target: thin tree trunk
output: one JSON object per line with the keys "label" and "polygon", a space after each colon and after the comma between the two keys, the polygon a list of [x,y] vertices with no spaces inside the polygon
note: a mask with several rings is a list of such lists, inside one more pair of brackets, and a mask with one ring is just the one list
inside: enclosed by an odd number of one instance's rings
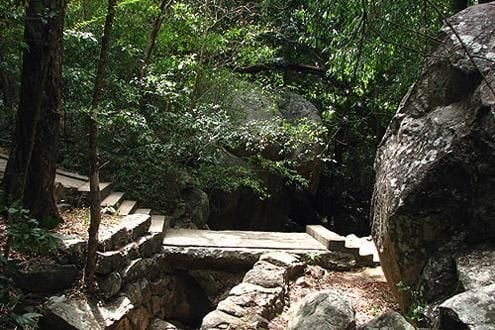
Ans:
{"label": "thin tree trunk", "polygon": [[152,29],[150,33],[146,47],[144,51],[141,67],[139,73],[139,81],[144,77],[145,71],[151,57],[152,52],[156,43],[156,39],[160,30],[166,12],[170,6],[173,2],[173,0],[162,0],[160,7],[160,12],[153,22]]}
{"label": "thin tree trunk", "polygon": [[[10,74],[4,70],[0,70],[0,90],[2,94],[2,97],[5,108],[9,110],[9,111],[14,109],[15,99],[16,95],[15,86],[15,81],[12,77],[12,74]],[[0,42],[0,62],[4,62],[5,58],[1,48],[3,46]]]}
{"label": "thin tree trunk", "polygon": [[138,108],[141,113],[147,121],[149,123],[154,122],[147,112],[145,108],[144,84],[141,81],[146,74],[146,69],[149,62],[151,58],[152,53],[156,44],[156,39],[160,30],[166,13],[168,9],[173,2],[173,0],[162,0],[160,7],[160,12],[158,16],[154,20],[146,46],[143,53],[143,57],[141,63],[138,64],[139,69],[138,72],[138,79],[140,83],[139,88],[139,104]]}
{"label": "thin tree trunk", "polygon": [[198,61],[195,73],[195,78],[191,94],[191,99],[189,107],[189,112],[191,112],[196,106],[198,100],[199,94],[199,86],[203,76],[203,67],[206,48],[207,39],[210,31],[210,26],[206,26],[202,36],[202,43],[199,54]]}
{"label": "thin tree trunk", "polygon": [[23,53],[23,59],[19,108],[17,112],[15,134],[3,183],[7,204],[17,201],[21,201],[23,206],[31,211],[32,216],[39,220],[41,224],[46,226],[50,224],[53,218],[61,220],[54,197],[54,186],[56,163],[58,148],[58,133],[60,117],[61,97],[61,80],[63,49],[63,34],[64,16],[66,4],[66,0],[31,0],[27,2],[24,32],[24,40],[27,46]]}
{"label": "thin tree trunk", "polygon": [[86,288],[90,291],[94,293],[96,289],[94,279],[96,264],[96,256],[98,240],[98,233],[101,220],[100,206],[101,200],[99,185],[99,168],[97,143],[98,135],[97,111],[103,88],[103,84],[110,46],[110,38],[115,12],[117,0],[109,0],[107,14],[105,22],[101,45],[99,60],[92,101],[89,122],[89,145],[90,167],[90,224],[88,232],[89,234],[87,249],[87,255],[84,279]]}

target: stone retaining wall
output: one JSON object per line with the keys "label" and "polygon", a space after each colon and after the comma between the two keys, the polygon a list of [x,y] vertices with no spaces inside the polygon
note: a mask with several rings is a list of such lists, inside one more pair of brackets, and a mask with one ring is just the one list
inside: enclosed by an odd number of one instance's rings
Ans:
{"label": "stone retaining wall", "polygon": [[[168,264],[162,252],[163,233],[149,233],[151,219],[149,215],[135,214],[123,218],[121,223],[101,238],[97,254],[97,282],[102,301],[92,301],[81,295],[68,297],[63,296],[51,297],[47,305],[48,313],[40,323],[42,329],[124,329],[142,330],[147,328],[152,320],[174,318],[177,313],[188,316],[185,288],[175,272]],[[61,261],[68,264],[74,264],[81,267],[84,261],[84,240],[63,239]]]}
{"label": "stone retaining wall", "polygon": [[305,265],[298,256],[279,252],[263,254],[258,261],[254,264],[253,268],[246,273],[242,282],[233,288],[230,292],[227,298],[220,302],[215,310],[208,314],[203,320],[201,329],[266,329],[270,320],[277,314],[282,311],[287,294],[289,281],[299,275],[304,271]]}

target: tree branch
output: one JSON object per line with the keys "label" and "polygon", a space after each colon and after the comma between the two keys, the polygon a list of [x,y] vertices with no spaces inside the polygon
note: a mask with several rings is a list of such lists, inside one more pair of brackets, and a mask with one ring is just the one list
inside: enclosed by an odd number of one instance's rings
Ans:
{"label": "tree branch", "polygon": [[316,66],[298,63],[293,63],[289,62],[284,59],[276,59],[272,61],[267,63],[261,63],[249,66],[240,67],[236,67],[232,68],[232,72],[247,74],[254,74],[269,71],[292,71],[301,73],[317,75],[323,79],[336,87],[347,89],[350,87],[349,84],[339,79],[328,74],[325,68]]}

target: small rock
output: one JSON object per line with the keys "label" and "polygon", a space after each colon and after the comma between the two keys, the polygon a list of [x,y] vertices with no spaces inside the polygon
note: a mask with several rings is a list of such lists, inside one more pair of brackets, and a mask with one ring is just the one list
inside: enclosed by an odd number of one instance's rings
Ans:
{"label": "small rock", "polygon": [[124,282],[129,283],[137,280],[142,278],[146,278],[151,279],[157,276],[159,270],[155,258],[138,258],[130,262],[129,266],[124,269],[122,273]]}
{"label": "small rock", "polygon": [[114,271],[118,270],[124,266],[128,261],[126,257],[126,253],[122,251],[110,251],[108,252],[97,252],[97,256],[96,271],[97,274],[108,274]]}
{"label": "small rock", "polygon": [[122,286],[122,278],[119,272],[114,272],[106,276],[105,276],[98,280],[98,284],[99,286],[100,292],[103,296],[106,299],[110,298],[116,295],[120,290]]}
{"label": "small rock", "polygon": [[150,330],[177,330],[178,328],[173,324],[163,320],[159,319],[154,319],[151,323],[149,329]]}
{"label": "small rock", "polygon": [[376,330],[380,329],[387,330],[413,330],[416,328],[409,323],[408,323],[406,319],[400,314],[394,311],[389,311],[375,318],[369,322],[360,329],[365,330]]}
{"label": "small rock", "polygon": [[150,315],[147,309],[143,307],[139,307],[141,308],[134,309],[131,311],[127,317],[129,320],[131,325],[131,329],[136,330],[146,330],[148,327],[150,320]]}
{"label": "small rock", "polygon": [[330,291],[323,291],[313,293],[307,296],[301,301],[295,305],[291,312],[291,317],[289,321],[287,329],[292,330],[308,329],[315,330],[333,330],[352,329],[355,325],[355,312],[350,302],[340,294]]}
{"label": "small rock", "polygon": [[173,276],[166,276],[157,280],[150,282],[150,287],[153,294],[158,295],[163,295],[168,292],[173,291],[175,286],[175,280]]}
{"label": "small rock", "polygon": [[285,269],[274,265],[265,261],[258,261],[251,270],[246,273],[244,277],[243,282],[257,285],[269,288],[282,287],[286,285],[288,281]]}
{"label": "small rock", "polygon": [[130,300],[134,306],[140,306],[143,302],[143,297],[140,288],[139,282],[135,282],[128,285],[126,291],[126,295]]}
{"label": "small rock", "polygon": [[227,298],[219,303],[217,307],[217,310],[224,312],[228,314],[239,318],[244,316],[247,314],[247,310],[244,308],[236,304],[232,301],[232,299]]}
{"label": "small rock", "polygon": [[72,210],[73,206],[71,204],[65,203],[61,203],[57,204],[57,207],[60,212],[63,212],[67,211]]}
{"label": "small rock", "polygon": [[309,285],[305,279],[305,277],[299,277],[295,282],[296,285],[298,286],[305,287],[309,287]]}
{"label": "small rock", "polygon": [[301,259],[299,256],[281,252],[272,252],[261,255],[259,261],[265,261],[272,264],[276,266],[282,267],[286,269],[288,279],[292,279],[299,275],[303,273],[305,267],[305,263],[301,261]]}
{"label": "small rock", "polygon": [[202,330],[213,329],[254,329],[252,328],[246,328],[242,327],[243,323],[239,318],[218,310],[214,310],[205,316],[202,322],[201,328]]}
{"label": "small rock", "polygon": [[229,296],[225,299],[239,306],[245,306],[249,307],[249,313],[258,315],[267,319],[271,319],[275,314],[280,312],[283,308],[283,302],[286,292],[284,288],[280,287],[272,288],[268,288],[248,283],[241,283],[231,289]]}

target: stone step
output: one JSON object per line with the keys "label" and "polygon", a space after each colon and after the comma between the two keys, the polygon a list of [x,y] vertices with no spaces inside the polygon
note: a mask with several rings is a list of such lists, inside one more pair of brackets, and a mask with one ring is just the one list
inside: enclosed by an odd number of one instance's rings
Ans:
{"label": "stone step", "polygon": [[[111,192],[112,187],[112,183],[110,182],[100,182],[99,187],[100,187],[100,191],[101,199],[104,200]],[[90,184],[91,183],[87,182],[86,183],[79,187],[78,190],[81,193],[89,193],[90,189]]]}
{"label": "stone step", "polygon": [[124,192],[112,192],[102,201],[101,206],[104,207],[110,207],[117,208],[122,200],[125,194]]}
{"label": "stone step", "polygon": [[336,251],[347,252],[345,246],[345,237],[337,234],[320,225],[308,225],[306,228],[306,233],[311,236],[315,239],[322,244],[329,250]]}
{"label": "stone step", "polygon": [[119,224],[100,234],[100,237],[98,246],[98,250],[102,252],[107,251],[112,251],[117,250],[126,245],[138,239],[148,233],[151,223],[151,216],[142,214],[132,214],[123,217],[122,220]]}
{"label": "stone step", "polygon": [[117,211],[117,214],[123,216],[130,215],[136,206],[137,202],[132,200],[124,200],[121,204]]}
{"label": "stone step", "polygon": [[371,239],[372,238],[363,238],[363,240],[367,240],[361,245],[360,250],[360,256],[363,260],[363,261],[367,262],[367,265],[374,266],[380,265],[380,261],[378,252],[374,243]]}
{"label": "stone step", "polygon": [[163,215],[152,215],[151,218],[151,225],[150,230],[151,234],[156,232],[165,234],[166,230],[168,226],[168,222],[167,218]]}
{"label": "stone step", "polygon": [[346,241],[345,242],[345,248],[347,249],[347,253],[349,253],[355,256],[355,257],[359,257],[360,255],[360,248],[362,244],[360,240],[356,235],[352,234],[345,236]]}
{"label": "stone step", "polygon": [[160,251],[162,246],[162,236],[158,233],[149,233],[137,239],[117,250],[104,252],[97,252],[97,258],[96,273],[100,275],[103,274],[109,274],[115,271],[119,271],[129,264],[131,260],[143,257],[146,258],[152,257],[156,253]]}
{"label": "stone step", "polygon": [[135,214],[143,214],[150,215],[151,213],[151,209],[147,208],[139,208],[134,211]]}
{"label": "stone step", "polygon": [[358,248],[358,254],[354,256],[356,256],[358,264],[365,266],[375,266],[379,264],[379,260],[378,253],[374,244],[371,237],[358,237],[353,234],[346,236],[346,247]]}

